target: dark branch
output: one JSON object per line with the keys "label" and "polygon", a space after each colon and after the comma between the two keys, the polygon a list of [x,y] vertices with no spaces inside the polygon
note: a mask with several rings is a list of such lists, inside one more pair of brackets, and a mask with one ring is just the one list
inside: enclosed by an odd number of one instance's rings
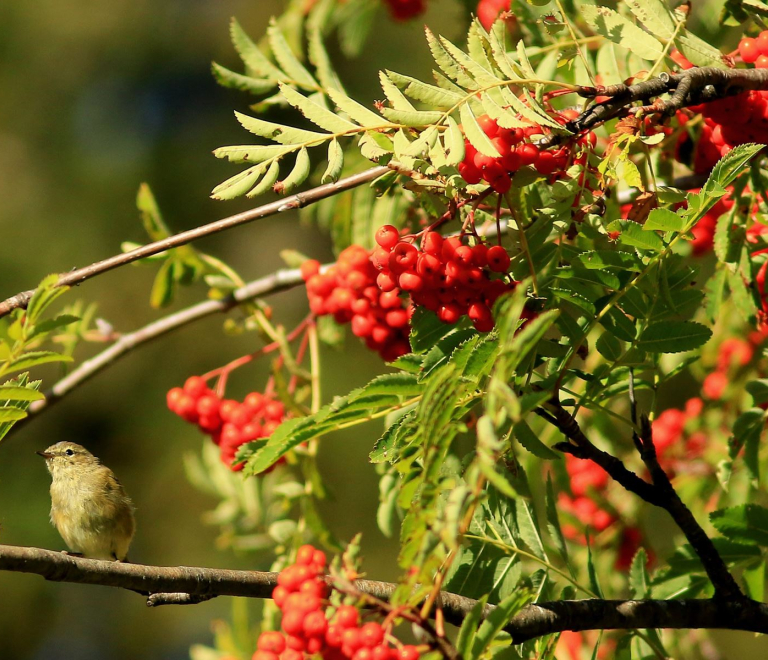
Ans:
{"label": "dark branch", "polygon": [[555,445],[556,449],[596,463],[627,490],[637,495],[646,501],[667,511],[681,530],[701,561],[715,589],[715,599],[734,601],[747,600],[708,536],[674,489],[668,477],[658,463],[649,421],[645,416],[641,421],[641,432],[635,443],[641,447],[641,457],[649,470],[653,483],[649,483],[625,467],[620,459],[597,448],[584,434],[575,418],[564,409],[556,397],[548,402],[546,411],[537,411],[541,416],[559,429],[570,442],[562,442]]}
{"label": "dark branch", "polygon": [[[277,573],[188,567],[161,567],[79,558],[45,549],[0,545],[0,570],[38,574],[48,580],[123,588],[145,594],[149,606],[172,604],[194,604],[219,596],[269,598],[277,580]],[[564,631],[659,628],[686,629],[700,628],[741,630],[758,633],[768,633],[768,605],[745,599],[734,601],[711,599],[656,601],[591,600],[546,602],[529,605],[512,617],[506,628],[516,644],[550,633]],[[442,591],[439,602],[446,620],[458,626],[477,604],[475,600]],[[397,586],[391,583],[359,580],[354,584],[358,590],[385,601],[389,599]],[[488,616],[495,606],[487,605],[482,616]]]}
{"label": "dark branch", "polygon": [[[140,247],[64,274],[59,276],[58,286],[66,286],[77,285],[93,277],[113,269],[191,242],[203,237],[220,232],[260,219],[290,210],[299,209],[342,192],[372,181],[390,170],[389,166],[377,166],[333,183],[326,184],[307,191],[283,198],[263,206],[210,223]],[[35,290],[29,290],[17,294],[0,303],[0,319],[16,308],[26,308]]]}
{"label": "dark branch", "polygon": [[[614,118],[624,116],[634,111],[657,112],[663,115],[670,115],[682,108],[731,96],[750,90],[768,89],[768,71],[764,69],[721,69],[713,67],[696,67],[673,74],[663,73],[659,77],[629,85],[620,84],[603,87],[584,87],[580,93],[585,97],[607,96],[608,100],[592,104],[580,115],[565,127],[576,133],[587,131]],[[543,139],[542,146],[553,145],[564,138],[553,134]],[[655,97],[656,101],[652,105],[632,106],[638,102],[646,103]],[[656,98],[670,92],[671,96],[667,101]]]}

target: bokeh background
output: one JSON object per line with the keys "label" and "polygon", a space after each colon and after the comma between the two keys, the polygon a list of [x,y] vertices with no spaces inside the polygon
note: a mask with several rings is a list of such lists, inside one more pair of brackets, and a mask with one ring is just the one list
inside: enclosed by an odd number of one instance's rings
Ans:
{"label": "bokeh background", "polygon": [[[270,16],[280,14],[285,3],[277,0],[43,0],[33,2],[0,2],[0,281],[3,298],[37,283],[44,275],[85,265],[119,252],[122,240],[146,241],[134,203],[139,183],[149,182],[168,223],[178,232],[247,209],[263,201],[215,202],[208,197],[213,187],[240,169],[210,155],[220,145],[248,143],[250,136],[234,121],[233,110],[248,111],[248,95],[218,87],[209,71],[212,60],[239,71],[243,68],[229,40],[229,20],[234,15],[254,39],[262,38]],[[219,502],[188,485],[181,460],[184,452],[199,452],[204,438],[165,408],[165,393],[190,375],[203,373],[260,346],[254,336],[229,337],[222,331],[223,316],[192,325],[134,352],[0,444],[0,543],[63,549],[63,542],[48,521],[50,477],[36,451],[62,439],[83,443],[116,472],[137,506],[138,531],[129,556],[138,563],[266,569],[251,556],[215,549],[218,528],[205,525],[200,517]],[[140,595],[108,588],[49,583],[33,575],[0,573],[0,656],[3,660],[54,659],[166,660],[188,658],[190,644],[212,642],[211,620],[230,618],[233,599],[222,598],[192,607],[146,608]],[[371,427],[324,442],[320,464],[334,494],[326,509],[329,525],[343,540],[362,530],[371,573],[393,578],[394,547],[375,529],[376,479],[366,457],[378,430]],[[283,266],[278,251],[289,246],[323,260],[332,256],[327,238],[313,228],[301,227],[296,216],[283,215],[199,242],[199,248],[231,263],[245,279],[254,279]],[[348,62],[329,46],[345,83],[358,99],[376,98],[376,65],[425,76],[430,65],[419,22],[394,26],[383,10],[364,54]],[[98,314],[120,331],[130,331],[162,315],[147,304],[155,268],[128,266],[88,282],[66,297],[99,302]],[[382,367],[377,357],[349,340],[344,353],[325,350],[324,393],[326,398],[364,383]],[[276,315],[289,328],[306,314],[306,295],[299,289],[272,297]],[[459,3],[441,0],[425,19],[450,37],[459,36]],[[258,364],[232,377],[233,395],[263,388],[267,371]],[[191,304],[205,296],[202,285],[182,291],[173,308]],[[84,344],[75,355],[80,361],[101,347]],[[59,374],[53,368],[42,374],[50,385]]]}
{"label": "bokeh background", "polygon": [[[242,68],[227,35],[230,17],[235,15],[252,38],[263,36],[269,17],[283,9],[279,0],[11,0],[0,7],[0,298],[31,287],[46,274],[82,266],[118,252],[122,240],[145,241],[134,203],[139,183],[149,182],[168,222],[177,232],[254,206],[252,201],[213,202],[209,190],[239,169],[210,156],[213,148],[250,140],[233,118],[232,110],[247,111],[249,98],[217,86],[209,72],[212,59],[238,71]],[[130,558],[139,563],[264,569],[263,562],[214,547],[218,529],[204,524],[200,517],[218,502],[196,491],[185,479],[181,455],[199,451],[204,439],[165,409],[165,393],[190,375],[205,372],[257,347],[253,336],[229,337],[222,330],[222,318],[211,318],[168,336],[131,354],[0,444],[0,543],[63,549],[63,543],[49,523],[49,477],[36,451],[62,439],[83,443],[115,470],[136,503],[139,527]],[[175,660],[188,657],[190,644],[212,643],[212,620],[230,618],[234,599],[222,598],[191,607],[146,608],[140,595],[106,588],[50,583],[31,575],[0,573],[0,658],[6,660],[111,659]],[[394,578],[395,545],[377,531],[374,518],[377,495],[376,479],[366,457],[378,429],[365,427],[323,440],[320,466],[334,496],[325,508],[330,527],[344,540],[363,530],[366,565],[372,576]],[[291,247],[323,260],[332,254],[326,237],[312,227],[300,227],[297,218],[283,215],[201,241],[198,246],[233,265],[246,280],[280,268],[279,249]],[[426,78],[431,67],[419,20],[396,26],[382,12],[360,58],[345,61],[331,43],[330,52],[351,95],[365,102],[376,98],[376,66]],[[99,302],[98,314],[120,331],[130,331],[162,315],[147,305],[154,269],[129,266],[87,282],[67,297]],[[363,383],[382,368],[377,357],[349,340],[343,354],[325,350],[323,384],[326,399]],[[432,0],[424,22],[452,39],[460,37],[464,22],[458,0]],[[297,290],[271,298],[277,317],[290,327],[307,313],[303,291]],[[256,364],[233,378],[234,395],[263,387],[267,370]],[[750,657],[743,634],[719,638],[738,657]],[[193,303],[205,294],[200,286],[181,292],[175,307]],[[711,26],[716,9],[708,2],[699,15]],[[82,346],[76,357],[81,360],[100,347]],[[58,374],[51,369],[44,374],[49,385]]]}

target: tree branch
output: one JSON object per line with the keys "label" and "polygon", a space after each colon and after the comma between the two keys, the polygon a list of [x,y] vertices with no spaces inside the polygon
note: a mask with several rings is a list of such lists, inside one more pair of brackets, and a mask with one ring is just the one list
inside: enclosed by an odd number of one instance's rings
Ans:
{"label": "tree branch", "polygon": [[252,281],[237,289],[224,299],[204,301],[159,319],[133,332],[121,335],[112,345],[84,362],[70,373],[44,392],[46,398],[32,403],[28,410],[28,417],[16,423],[12,431],[16,431],[36,415],[62,399],[78,387],[134,349],[155,339],[196,321],[218,313],[224,313],[243,303],[258,297],[283,291],[302,284],[303,280],[299,269],[282,269],[264,277]]}
{"label": "tree branch", "polygon": [[582,459],[591,460],[604,469],[609,475],[626,489],[646,501],[667,511],[681,530],[701,561],[707,574],[715,589],[715,600],[725,600],[736,602],[747,600],[711,540],[674,489],[668,477],[658,463],[649,421],[643,417],[640,436],[636,442],[640,443],[641,457],[649,470],[653,483],[649,483],[625,467],[620,459],[597,448],[584,434],[575,418],[564,409],[557,398],[552,398],[546,406],[547,410],[536,412],[556,427],[572,442],[557,443],[554,448]]}
{"label": "tree branch", "polygon": [[[159,241],[147,244],[135,249],[60,275],[57,285],[62,286],[77,285],[95,276],[113,269],[191,242],[203,237],[220,232],[260,219],[290,210],[299,209],[324,199],[374,180],[390,170],[387,166],[377,166],[335,182],[319,186],[310,190],[283,198],[276,201],[175,235]],[[0,319],[15,309],[26,307],[35,291],[34,289],[18,293],[0,303]]]}
{"label": "tree branch", "polygon": [[[277,573],[189,567],[162,567],[79,558],[54,551],[37,548],[0,545],[0,570],[37,574],[51,581],[108,586],[136,591],[146,596],[148,606],[198,603],[217,596],[233,596],[268,599],[277,581]],[[547,602],[528,605],[515,615],[505,627],[516,644],[551,633],[565,631],[659,628],[686,629],[700,628],[741,630],[758,633],[768,633],[768,605],[745,599],[735,601],[711,599],[671,600],[606,600],[590,599]],[[447,621],[458,626],[477,604],[476,600],[441,591],[439,603]],[[360,591],[386,601],[393,594],[397,584],[359,579],[354,585]],[[482,615],[486,617],[496,608],[488,604]]]}
{"label": "tree branch", "polygon": [[[609,96],[606,101],[591,104],[577,117],[566,125],[569,130],[578,133],[590,130],[614,118],[638,111],[653,112],[670,115],[683,107],[709,102],[751,90],[763,90],[768,88],[768,72],[764,69],[723,69],[712,67],[695,67],[684,71],[672,74],[664,73],[655,78],[630,85],[620,84],[608,86],[584,87],[578,92],[584,97]],[[644,102],[667,93],[673,94],[668,101],[657,99],[652,105],[631,108],[633,103],[640,101]],[[562,141],[563,136],[553,134],[546,137],[539,143],[543,146],[550,146]]]}

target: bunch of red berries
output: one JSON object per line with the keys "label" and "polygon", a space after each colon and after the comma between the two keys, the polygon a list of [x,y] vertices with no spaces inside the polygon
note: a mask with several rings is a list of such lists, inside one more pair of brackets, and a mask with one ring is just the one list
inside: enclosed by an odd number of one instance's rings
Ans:
{"label": "bunch of red berries", "polygon": [[[525,166],[533,166],[540,173],[546,175],[559,174],[567,167],[572,154],[564,147],[549,151],[542,150],[531,141],[532,136],[544,135],[547,131],[537,124],[530,124],[526,127],[509,129],[499,127],[496,121],[486,114],[476,120],[500,156],[493,157],[480,153],[469,141],[465,139],[465,157],[458,167],[460,175],[468,184],[476,184],[484,179],[497,193],[505,194],[511,186],[510,174]],[[596,142],[596,135],[591,132],[578,139],[577,144],[594,146]],[[563,124],[579,115],[576,111],[565,111],[556,117],[557,121]],[[585,161],[586,155],[581,155],[573,161],[581,164]]]}
{"label": "bunch of red berries", "polygon": [[671,408],[664,411],[652,422],[652,431],[654,443],[660,465],[672,476],[679,471],[691,468],[691,460],[700,457],[706,446],[707,436],[699,431],[687,432],[687,427],[697,425],[704,406],[702,399],[695,397],[688,400],[683,410]]}
{"label": "bunch of red berries", "polygon": [[285,417],[284,404],[268,395],[253,391],[247,395],[242,403],[231,399],[222,399],[210,389],[203,377],[193,376],[186,380],[183,388],[175,387],[167,393],[167,404],[170,410],[189,422],[197,425],[203,433],[210,435],[212,440],[220,449],[221,460],[235,472],[244,468],[242,463],[232,465],[238,448],[243,444],[264,437],[269,437],[282,422]]}
{"label": "bunch of red berries", "polygon": [[405,21],[420,15],[426,11],[426,0],[385,0],[391,16],[396,20],[401,21]]}
{"label": "bunch of red berries", "polygon": [[318,316],[332,315],[338,324],[351,323],[352,333],[364,340],[369,348],[378,352],[385,361],[391,361],[410,351],[408,336],[410,332],[410,318],[408,309],[397,293],[383,292],[376,286],[377,272],[372,264],[369,252],[360,245],[352,245],[341,252],[335,265],[320,273],[319,261],[310,260],[301,265],[302,275],[305,281],[311,311]]}
{"label": "bunch of red berries", "polygon": [[748,64],[754,64],[756,68],[768,68],[768,31],[763,31],[755,38],[744,37],[739,43],[738,49],[743,61]]}
{"label": "bunch of red berries", "polygon": [[[480,0],[478,4],[476,14],[480,22],[486,30],[490,30],[493,24],[502,12],[507,12],[510,10],[511,0]],[[514,27],[517,21],[514,16],[505,19],[509,27]]]}
{"label": "bunch of red berries", "polygon": [[516,284],[503,278],[493,279],[492,275],[506,274],[510,265],[510,257],[501,245],[489,246],[481,242],[473,246],[465,245],[459,237],[445,237],[435,231],[426,232],[420,249],[411,243],[401,239],[395,226],[385,225],[376,232],[375,239],[379,247],[373,253],[371,260],[378,271],[376,282],[383,295],[398,297],[401,292],[409,294],[413,303],[433,311],[445,323],[456,323],[466,314],[479,332],[489,332],[494,326],[491,309],[496,300],[504,293],[513,289]]}
{"label": "bunch of red berries", "polygon": [[260,633],[252,660],[301,660],[318,655],[325,660],[418,660],[421,654],[415,646],[401,645],[397,648],[392,647],[387,640],[388,634],[383,626],[373,621],[361,624],[359,610],[352,605],[341,605],[331,614],[327,598],[329,589],[323,577],[327,560],[324,553],[306,544],[299,549],[296,562],[281,571],[273,595],[274,602],[282,613],[281,631],[271,631]]}
{"label": "bunch of red berries", "polygon": [[[602,493],[606,490],[608,483],[608,474],[596,464],[591,461],[579,459],[566,453],[566,470],[570,478],[570,484],[572,496],[562,492],[558,494],[558,505],[560,509],[573,515],[581,524],[589,526],[598,532],[603,531],[616,520],[614,515],[602,509],[594,500],[594,496]],[[563,528],[563,532],[566,537],[573,540],[583,540],[583,534],[573,526],[566,524]]]}

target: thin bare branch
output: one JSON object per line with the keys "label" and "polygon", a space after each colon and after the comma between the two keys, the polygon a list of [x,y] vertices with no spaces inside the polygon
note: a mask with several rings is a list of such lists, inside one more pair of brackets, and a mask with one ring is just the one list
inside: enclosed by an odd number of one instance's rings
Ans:
{"label": "thin bare branch", "polygon": [[[58,285],[63,286],[77,285],[91,278],[116,268],[165,251],[169,249],[185,245],[198,239],[254,221],[287,211],[298,209],[372,181],[390,170],[389,166],[377,166],[346,178],[286,197],[260,207],[207,224],[108,258],[90,265],[60,275]],[[25,308],[34,293],[34,289],[18,293],[0,303],[0,318],[19,308]]]}

